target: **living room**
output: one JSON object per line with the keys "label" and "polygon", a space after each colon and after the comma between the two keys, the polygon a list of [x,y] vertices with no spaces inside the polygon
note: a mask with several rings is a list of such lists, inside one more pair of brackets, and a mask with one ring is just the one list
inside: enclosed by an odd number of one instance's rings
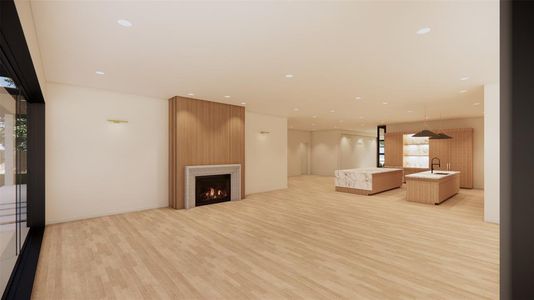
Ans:
{"label": "living room", "polygon": [[[509,178],[501,175],[508,168],[501,145],[506,138],[503,96],[501,7],[497,1],[417,2],[313,2],[33,1],[16,0],[2,5],[6,15],[2,40],[2,100],[0,104],[2,187],[4,259],[0,277],[5,297],[44,299],[164,299],[397,298],[496,299],[503,293],[502,230],[509,224],[501,209]],[[31,275],[18,275],[27,258]]]}

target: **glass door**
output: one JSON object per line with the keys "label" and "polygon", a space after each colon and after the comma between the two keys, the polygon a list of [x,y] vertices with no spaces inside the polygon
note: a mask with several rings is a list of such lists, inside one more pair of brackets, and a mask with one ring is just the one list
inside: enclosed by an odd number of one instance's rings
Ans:
{"label": "glass door", "polygon": [[17,233],[19,208],[17,202],[16,169],[16,144],[15,133],[16,111],[16,101],[18,96],[18,92],[13,81],[4,74],[0,74],[0,107],[0,289],[4,289],[8,281],[17,258],[19,237]]}
{"label": "glass door", "polygon": [[27,131],[28,127],[27,110],[27,104],[13,80],[5,72],[0,64],[0,289],[4,290],[9,279],[29,229],[26,222],[27,210],[26,192],[27,172]]}
{"label": "glass door", "polygon": [[16,220],[17,226],[17,254],[20,252],[30,227],[27,226],[27,174],[27,156],[28,146],[27,135],[28,131],[27,104],[26,100],[20,94],[16,102],[15,138],[16,164],[16,190],[17,216]]}

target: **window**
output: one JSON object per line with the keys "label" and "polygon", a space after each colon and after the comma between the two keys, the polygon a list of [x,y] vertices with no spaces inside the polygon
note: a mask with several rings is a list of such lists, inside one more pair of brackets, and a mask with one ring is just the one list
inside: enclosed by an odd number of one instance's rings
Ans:
{"label": "window", "polygon": [[385,161],[385,143],[386,125],[380,125],[378,126],[377,127],[377,167],[384,167]]}

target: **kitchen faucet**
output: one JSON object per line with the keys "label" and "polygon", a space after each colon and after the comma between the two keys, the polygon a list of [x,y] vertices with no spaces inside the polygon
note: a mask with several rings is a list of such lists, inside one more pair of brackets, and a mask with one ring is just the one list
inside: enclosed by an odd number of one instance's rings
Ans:
{"label": "kitchen faucet", "polygon": [[[439,168],[440,166],[440,159],[438,157],[434,157],[433,159],[432,157],[431,164],[431,173],[433,173],[434,169],[434,165],[437,165]],[[437,164],[434,163],[434,161],[436,158],[438,162],[437,163]]]}

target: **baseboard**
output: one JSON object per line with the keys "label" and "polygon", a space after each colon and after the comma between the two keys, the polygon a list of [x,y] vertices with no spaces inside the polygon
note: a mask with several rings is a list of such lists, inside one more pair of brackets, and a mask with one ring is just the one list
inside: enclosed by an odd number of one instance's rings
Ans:
{"label": "baseboard", "polygon": [[18,257],[14,268],[2,297],[3,300],[22,300],[31,299],[32,290],[38,262],[44,231],[44,227],[32,227],[29,231],[22,249]]}
{"label": "baseboard", "polygon": [[63,223],[78,221],[90,219],[103,217],[123,214],[155,209],[164,208],[168,207],[168,203],[165,203],[164,205],[141,207],[122,209],[115,209],[103,212],[94,213],[88,214],[82,216],[78,216],[62,218],[48,218],[49,214],[47,216],[46,225],[58,224]]}

